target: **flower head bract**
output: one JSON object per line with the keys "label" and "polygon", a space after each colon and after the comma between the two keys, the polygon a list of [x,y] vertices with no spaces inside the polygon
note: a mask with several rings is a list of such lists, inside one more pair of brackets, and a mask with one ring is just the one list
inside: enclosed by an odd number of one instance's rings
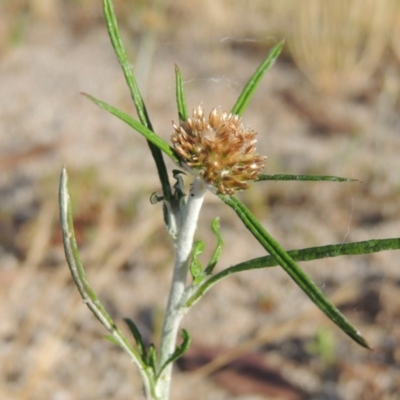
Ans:
{"label": "flower head bract", "polygon": [[220,194],[231,195],[238,191],[247,189],[250,182],[256,180],[260,172],[266,164],[266,157],[258,154],[255,147],[256,139],[256,132],[243,126],[241,117],[215,108],[210,113],[207,119],[205,115],[201,104],[193,112],[192,117],[173,125],[174,129],[171,139],[174,149],[179,156],[183,167],[194,175],[202,178],[212,191]]}

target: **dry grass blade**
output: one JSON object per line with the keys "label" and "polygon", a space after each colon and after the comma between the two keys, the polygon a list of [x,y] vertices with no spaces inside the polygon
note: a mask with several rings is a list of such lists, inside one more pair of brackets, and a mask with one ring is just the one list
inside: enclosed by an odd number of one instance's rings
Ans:
{"label": "dry grass blade", "polygon": [[391,45],[394,52],[396,56],[400,63],[400,3],[396,1],[397,7],[395,11],[395,14],[392,33],[391,36]]}
{"label": "dry grass blade", "polygon": [[[50,241],[54,222],[56,215],[56,202],[51,200],[44,203],[38,215],[32,241],[25,260],[20,267],[21,273],[18,274],[18,278],[9,293],[8,299],[2,297],[2,303],[12,305],[11,309],[9,313],[14,316],[20,314],[21,299],[24,299],[24,293],[29,292],[29,288],[38,273],[38,268],[43,260],[50,245]],[[4,374],[13,374],[18,367],[17,363],[20,363],[20,356],[26,348],[34,330],[40,323],[44,316],[42,312],[43,301],[45,297],[42,296],[37,304],[31,305],[32,312],[25,316],[19,324],[17,337],[13,342],[7,357],[3,358]]]}
{"label": "dry grass blade", "polygon": [[[20,300],[23,296],[24,292],[27,292],[29,286],[34,281],[38,268],[44,257],[49,246],[51,237],[52,229],[56,214],[56,203],[53,201],[48,201],[42,207],[38,216],[32,242],[25,260],[20,267],[22,272],[13,286],[7,304],[13,304],[17,308]],[[19,358],[18,355],[23,353],[23,349],[26,347],[32,332],[43,317],[40,306],[32,308],[33,311],[25,317],[19,327],[19,333],[13,344],[12,350],[9,354],[3,361],[6,366],[8,372],[12,372],[16,366],[16,363]],[[3,298],[3,304],[5,303]]]}
{"label": "dry grass blade", "polygon": [[383,0],[379,1],[371,0],[338,0],[334,2],[307,0],[299,2],[293,2],[293,28],[289,43],[292,54],[298,66],[319,89],[329,92],[336,92],[349,93],[358,91],[365,86],[369,78],[381,61],[383,53],[388,42],[395,2],[391,0]]}

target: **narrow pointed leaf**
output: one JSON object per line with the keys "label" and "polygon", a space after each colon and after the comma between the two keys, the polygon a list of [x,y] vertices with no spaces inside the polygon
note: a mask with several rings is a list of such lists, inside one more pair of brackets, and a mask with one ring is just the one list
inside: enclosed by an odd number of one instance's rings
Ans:
{"label": "narrow pointed leaf", "polygon": [[258,241],[289,275],[296,283],[321,310],[337,325],[348,335],[359,344],[367,348],[370,348],[365,339],[361,336],[360,332],[355,329],[338,309],[329,301],[315,284],[302,270],[274,238],[272,238],[269,234],[248,209],[244,205],[240,200],[233,196],[219,196],[222,200],[234,210],[244,224]]}
{"label": "narrow pointed leaf", "polygon": [[96,317],[111,334],[119,345],[128,353],[139,368],[143,368],[143,363],[140,357],[134,348],[129,343],[105,309],[98,298],[88,281],[81,261],[76,241],[74,231],[70,198],[67,186],[68,179],[66,169],[63,168],[60,181],[59,199],[60,207],[60,220],[65,253],[72,277],[85,303]]}
{"label": "narrow pointed leaf", "polygon": [[361,182],[356,179],[337,177],[338,176],[318,175],[302,175],[280,174],[267,175],[265,174],[259,174],[258,179],[254,182],[265,181],[319,181],[342,182]]}
{"label": "narrow pointed leaf", "polygon": [[282,50],[284,42],[282,41],[273,47],[264,61],[260,65],[250,79],[246,85],[232,109],[231,114],[242,115],[252,97],[260,82],[265,72],[271,68],[275,62]]}
{"label": "narrow pointed leaf", "polygon": [[181,335],[182,337],[182,343],[176,347],[175,351],[174,352],[163,365],[158,372],[157,376],[159,377],[167,365],[174,362],[178,359],[186,352],[189,347],[191,342],[191,338],[190,335],[186,329],[182,329]]}
{"label": "narrow pointed leaf", "polygon": [[175,66],[176,86],[176,98],[179,120],[182,121],[186,121],[188,118],[188,113],[187,108],[184,91],[182,77],[179,69],[177,65]]}
{"label": "narrow pointed leaf", "polygon": [[150,121],[139,89],[135,78],[133,72],[132,64],[130,63],[123,44],[121,36],[119,31],[118,24],[114,10],[112,0],[103,0],[103,10],[106,21],[109,37],[115,53],[124,75],[125,79],[130,91],[132,99],[135,105],[140,121],[150,129],[152,129]]}
{"label": "narrow pointed leaf", "polygon": [[119,342],[111,335],[105,335],[104,338],[113,344],[119,347],[121,347]]}
{"label": "narrow pointed leaf", "polygon": [[137,346],[139,350],[139,352],[144,360],[147,358],[147,354],[145,346],[140,332],[136,325],[132,320],[128,318],[123,318],[126,323],[135,340]]}
{"label": "narrow pointed leaf", "polygon": [[[103,11],[106,22],[107,28],[111,43],[123,72],[124,76],[130,91],[131,96],[138,114],[140,122],[150,130],[153,130],[151,122],[133,72],[132,66],[127,56],[119,30],[117,21],[112,2],[112,0],[103,0]],[[148,144],[156,165],[164,196],[168,200],[170,199],[172,194],[166,167],[162,154],[159,147],[151,141],[149,139]]]}
{"label": "narrow pointed leaf", "polygon": [[224,243],[222,237],[220,233],[220,229],[219,218],[216,218],[212,221],[211,228],[217,239],[217,245],[214,251],[210,261],[204,272],[205,272],[205,275],[211,275],[221,255],[222,249]]}
{"label": "narrow pointed leaf", "polygon": [[127,114],[104,102],[88,94],[84,94],[85,98],[86,97],[100,107],[114,115],[126,123],[142,135],[149,141],[171,158],[175,163],[179,164],[179,160],[174,150],[171,146],[155,133]]}
{"label": "narrow pointed leaf", "polygon": [[[391,238],[389,239],[374,239],[367,241],[321,246],[287,251],[288,255],[295,261],[309,261],[326,258],[350,255],[355,255],[368,254],[390,250],[400,250],[400,238]],[[189,307],[195,303],[200,298],[213,286],[221,280],[235,273],[251,270],[278,266],[279,265],[275,258],[269,255],[246,261],[225,269],[217,273],[205,281],[188,300],[185,304]]]}
{"label": "narrow pointed leaf", "polygon": [[155,373],[156,369],[156,361],[157,357],[156,354],[156,350],[154,344],[150,344],[148,352],[147,366],[148,365]]}

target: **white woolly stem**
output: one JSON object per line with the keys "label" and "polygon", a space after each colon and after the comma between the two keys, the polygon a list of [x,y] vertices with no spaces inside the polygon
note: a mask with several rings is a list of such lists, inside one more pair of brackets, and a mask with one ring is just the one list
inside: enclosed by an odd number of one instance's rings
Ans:
{"label": "white woolly stem", "polygon": [[[200,211],[206,190],[206,185],[199,179],[195,179],[191,188],[186,204],[180,211],[180,225],[177,237],[174,244],[175,250],[175,261],[172,281],[167,308],[162,331],[158,369],[160,370],[175,350],[178,331],[180,323],[186,311],[182,303],[183,296],[185,291],[187,277],[194,236]],[[156,392],[160,400],[168,400],[169,394],[172,371],[172,364],[169,364],[163,371],[156,385]]]}

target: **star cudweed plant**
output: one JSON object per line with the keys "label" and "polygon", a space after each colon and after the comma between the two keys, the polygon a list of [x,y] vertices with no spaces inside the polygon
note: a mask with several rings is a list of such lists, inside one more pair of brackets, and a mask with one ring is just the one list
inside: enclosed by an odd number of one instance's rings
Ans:
{"label": "star cudweed plant", "polygon": [[[183,355],[190,344],[190,334],[185,330],[181,331],[182,342],[176,345],[181,319],[203,295],[218,282],[232,273],[280,265],[322,312],[353,340],[365,348],[370,348],[365,338],[324,295],[295,262],[345,255],[363,254],[400,248],[400,238],[361,242],[285,251],[235,195],[239,191],[246,190],[253,184],[268,180],[290,180],[348,182],[353,180],[330,176],[288,175],[266,175],[261,173],[266,163],[266,156],[258,154],[256,148],[256,133],[243,123],[242,115],[265,72],[273,65],[281,51],[283,42],[276,44],[266,58],[251,77],[230,112],[217,108],[212,109],[207,116],[202,105],[197,106],[189,118],[185,99],[181,74],[176,66],[176,97],[179,121],[171,126],[171,146],[154,132],[144,102],[140,93],[121,39],[111,0],[103,0],[104,13],[111,42],[122,69],[138,114],[137,120],[110,105],[91,96],[85,95],[96,104],[122,120],[146,138],[156,165],[162,190],[162,196],[152,194],[151,203],[162,203],[166,228],[173,241],[175,256],[169,297],[159,344],[146,347],[135,323],[127,318],[126,322],[133,336],[133,343],[124,336],[101,303],[87,280],[75,239],[66,168],[62,171],[60,185],[60,217],[66,257],[73,278],[83,299],[89,308],[109,332],[108,339],[123,349],[137,366],[143,381],[144,392],[147,399],[165,400],[169,398],[173,362]],[[221,253],[223,244],[217,217],[213,222],[211,228],[217,239],[217,246],[208,264],[204,269],[198,258],[204,248],[204,242],[193,240],[204,196],[208,189],[234,210],[244,225],[265,249],[268,255],[225,268],[214,274],[214,269]],[[193,178],[189,194],[184,194],[181,173],[191,174]],[[165,154],[178,166],[171,172],[176,184],[171,186],[169,173],[164,162]]]}

